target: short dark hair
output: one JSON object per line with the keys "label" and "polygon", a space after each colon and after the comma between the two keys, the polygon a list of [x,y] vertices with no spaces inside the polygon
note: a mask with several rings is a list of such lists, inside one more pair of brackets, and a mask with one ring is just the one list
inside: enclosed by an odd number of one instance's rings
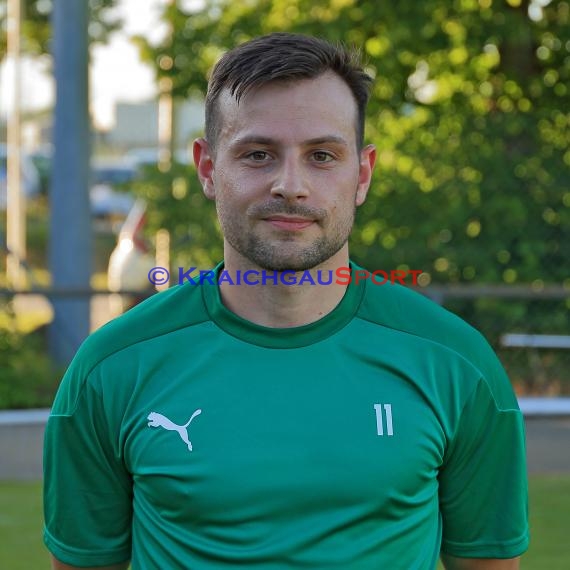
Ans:
{"label": "short dark hair", "polygon": [[360,59],[360,51],[356,49],[348,49],[340,43],[334,44],[319,38],[298,34],[278,32],[256,38],[241,45],[224,54],[215,66],[210,79],[206,98],[205,113],[205,137],[214,150],[220,128],[218,102],[221,92],[227,88],[237,101],[247,92],[266,84],[277,81],[289,81],[314,78],[328,71],[332,71],[345,81],[352,93],[356,102],[358,114],[356,128],[356,137],[358,148],[363,147],[365,111],[369,97],[372,78],[364,71]]}

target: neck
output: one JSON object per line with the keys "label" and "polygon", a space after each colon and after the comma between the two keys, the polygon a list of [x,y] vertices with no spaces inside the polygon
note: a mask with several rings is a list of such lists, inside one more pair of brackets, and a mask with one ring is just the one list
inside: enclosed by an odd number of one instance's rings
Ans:
{"label": "neck", "polygon": [[[242,277],[242,284],[238,285],[222,281],[220,288],[222,302],[230,310],[245,319],[259,325],[276,328],[297,327],[311,323],[322,318],[337,306],[345,294],[347,285],[335,284],[335,271],[340,267],[349,267],[348,249],[346,244],[339,252],[321,264],[304,272],[275,272],[262,269],[240,255],[226,249],[223,268],[235,283],[238,272]],[[243,276],[249,270],[258,272],[250,275],[249,281],[259,281],[259,284],[249,285],[243,283]],[[267,276],[266,284],[262,283],[261,275]],[[325,283],[332,280],[331,284],[320,284],[319,280]],[[298,284],[303,276],[305,282]]]}

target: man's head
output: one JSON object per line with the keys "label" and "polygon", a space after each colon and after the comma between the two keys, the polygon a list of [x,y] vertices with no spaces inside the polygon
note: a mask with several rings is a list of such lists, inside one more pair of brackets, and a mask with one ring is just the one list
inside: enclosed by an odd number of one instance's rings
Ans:
{"label": "man's head", "polygon": [[[352,229],[356,208],[365,201],[376,156],[373,144],[362,148],[359,116],[368,96],[368,77],[354,64],[353,57],[320,40],[287,34],[274,34],[245,44],[224,57],[214,72],[208,96],[207,111],[207,139],[197,139],[194,144],[194,160],[206,196],[215,201],[224,240],[224,259],[230,268],[258,266],[265,269],[299,271],[327,264],[333,266],[346,265],[348,258],[347,240]],[[278,46],[275,53],[270,50],[273,44]]]}
{"label": "man's head", "polygon": [[348,50],[318,38],[298,34],[282,33],[273,33],[247,42],[226,53],[217,63],[210,79],[206,99],[205,122],[205,137],[214,153],[221,125],[224,119],[219,106],[219,97],[225,89],[239,101],[248,92],[272,82],[288,82],[318,77],[328,71],[336,74],[347,84],[356,102],[357,114],[355,118],[356,138],[359,150],[363,146],[365,111],[372,79],[362,68],[358,51]]}

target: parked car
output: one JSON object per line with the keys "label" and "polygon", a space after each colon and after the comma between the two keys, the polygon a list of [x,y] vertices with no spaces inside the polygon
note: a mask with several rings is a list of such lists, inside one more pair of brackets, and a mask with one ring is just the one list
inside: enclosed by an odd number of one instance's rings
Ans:
{"label": "parked car", "polygon": [[[39,174],[30,157],[27,153],[22,152],[21,157],[21,171],[22,189],[26,198],[32,198],[40,194],[41,188]],[[7,204],[7,170],[8,146],[4,144],[0,144],[0,210],[6,210]]]}
{"label": "parked car", "polygon": [[[113,217],[126,218],[135,202],[135,198],[129,191],[129,184],[135,180],[140,170],[132,160],[108,161],[94,160],[91,166],[91,184],[89,192],[90,196],[91,213],[94,217],[101,218]],[[48,193],[52,167],[52,148],[46,147],[31,152],[22,154],[22,182],[25,196],[29,198]],[[7,145],[0,143],[0,210],[5,210],[7,202]]]}
{"label": "parked car", "polygon": [[123,161],[119,162],[93,162],[92,167],[92,184],[90,191],[91,212],[93,216],[100,217],[118,216],[126,217],[135,203],[135,198],[128,190],[128,185],[136,179],[138,172],[137,168],[129,162]]}
{"label": "parked car", "polygon": [[[110,298],[110,309],[112,316],[116,316],[146,298],[153,290],[153,286],[150,282],[148,275],[150,270],[156,265],[155,257],[143,235],[145,221],[146,203],[141,199],[137,199],[133,205],[119,233],[117,244],[110,256],[107,276],[109,290],[118,293]],[[121,295],[120,291],[140,291],[140,295]]]}
{"label": "parked car", "polygon": [[[146,166],[159,164],[160,150],[155,147],[141,147],[139,148],[134,148],[126,152],[124,159],[130,162],[135,166],[140,168]],[[189,155],[187,150],[176,150],[173,157],[174,161],[183,164],[189,164]]]}

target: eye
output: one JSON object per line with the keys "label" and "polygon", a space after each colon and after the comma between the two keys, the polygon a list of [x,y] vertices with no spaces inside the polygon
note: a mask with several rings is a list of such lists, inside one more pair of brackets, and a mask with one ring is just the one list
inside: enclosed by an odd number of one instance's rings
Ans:
{"label": "eye", "polygon": [[324,151],[316,151],[312,153],[312,156],[315,161],[316,162],[320,163],[324,163],[332,161],[335,157],[328,152]]}
{"label": "eye", "polygon": [[261,151],[258,150],[251,152],[246,155],[246,158],[253,160],[255,162],[261,162],[266,161],[269,157],[268,153],[264,151]]}

